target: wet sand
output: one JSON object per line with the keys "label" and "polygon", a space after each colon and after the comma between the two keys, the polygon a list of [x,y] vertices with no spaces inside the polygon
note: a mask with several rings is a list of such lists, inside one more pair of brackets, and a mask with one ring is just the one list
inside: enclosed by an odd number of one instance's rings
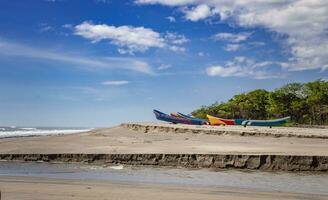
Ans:
{"label": "wet sand", "polygon": [[54,200],[61,200],[74,199],[78,200],[103,199],[140,200],[167,199],[189,200],[198,199],[205,199],[209,200],[214,199],[228,200],[235,199],[239,200],[264,199],[270,200],[277,199],[328,199],[328,196],[322,195],[292,193],[276,192],[265,192],[246,189],[220,188],[180,186],[175,185],[155,184],[115,183],[108,181],[81,180],[59,179],[55,179],[31,177],[16,177],[0,176],[0,188],[2,195],[2,199],[7,200],[35,200],[39,199]]}

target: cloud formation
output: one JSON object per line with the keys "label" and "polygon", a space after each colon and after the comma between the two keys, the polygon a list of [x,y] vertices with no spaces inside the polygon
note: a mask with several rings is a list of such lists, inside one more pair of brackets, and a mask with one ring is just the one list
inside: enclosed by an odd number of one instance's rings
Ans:
{"label": "cloud formation", "polygon": [[188,39],[183,35],[178,34],[173,32],[167,32],[165,35],[166,42],[167,40],[168,42],[176,45],[180,45],[188,42],[190,40]]}
{"label": "cloud formation", "polygon": [[214,40],[219,40],[226,41],[234,43],[238,43],[246,40],[250,37],[252,33],[250,32],[244,32],[235,34],[231,33],[224,32],[220,33],[217,33],[217,34],[213,36]]}
{"label": "cloud formation", "polygon": [[151,48],[165,48],[169,49],[173,51],[184,51],[184,48],[176,46],[182,44],[186,42],[186,38],[184,36],[173,33],[167,33],[167,35],[163,36],[159,33],[149,28],[128,26],[114,26],[103,24],[99,24],[97,25],[90,22],[82,22],[84,23],[75,26],[75,30],[74,34],[85,38],[90,40],[95,43],[104,40],[108,40],[113,44],[119,47],[118,52],[122,54],[133,54],[136,52],[143,52]]}
{"label": "cloud formation", "polygon": [[269,61],[257,62],[252,59],[245,57],[236,57],[232,60],[226,62],[223,66],[221,65],[215,65],[211,66],[206,69],[207,76],[233,77],[247,77],[257,79],[279,78],[283,77],[281,76],[283,75],[272,72],[267,71],[267,68],[275,65],[279,65],[279,63],[277,63]]}
{"label": "cloud formation", "polygon": [[129,81],[123,80],[118,80],[114,81],[108,81],[102,82],[103,85],[118,86],[129,84]]}
{"label": "cloud formation", "polygon": [[98,42],[102,40],[110,40],[111,43],[123,48],[126,48],[126,51],[132,53],[138,51],[142,52],[152,47],[164,48],[165,42],[159,33],[147,28],[142,27],[122,26],[117,27],[104,24],[95,25],[89,22],[84,22],[76,26],[75,27],[75,34],[91,40],[94,42]]}
{"label": "cloud formation", "polygon": [[[290,59],[287,60],[281,65],[288,70],[299,70],[318,69],[325,70],[328,63],[328,38],[327,34],[328,26],[328,1],[320,0],[267,0],[263,1],[255,0],[136,0],[135,2],[139,4],[159,4],[169,6],[188,7],[188,12],[185,12],[185,17],[191,21],[195,21],[209,17],[216,17],[222,22],[233,23],[238,26],[248,28],[260,27],[264,28],[268,31],[278,34],[284,42],[284,49],[288,49]],[[200,5],[203,9],[205,14],[199,15]]]}
{"label": "cloud formation", "polygon": [[233,51],[237,51],[243,48],[244,46],[241,44],[227,44],[224,48],[224,50],[232,52]]}
{"label": "cloud formation", "polygon": [[163,64],[161,65],[156,69],[161,70],[165,70],[171,68],[172,66],[168,64]]}
{"label": "cloud formation", "polygon": [[165,18],[167,19],[171,22],[176,22],[176,21],[175,17],[171,16],[169,16]]}
{"label": "cloud formation", "polygon": [[201,4],[197,6],[190,9],[184,11],[185,15],[185,18],[191,21],[198,21],[206,18],[212,15],[210,8],[210,7],[205,4]]}
{"label": "cloud formation", "polygon": [[142,73],[149,74],[154,74],[151,66],[147,62],[133,58],[111,57],[99,57],[72,54],[60,52],[51,51],[47,49],[42,49],[16,43],[8,42],[0,39],[0,56],[8,56],[15,57],[30,58],[40,60],[46,60],[55,61],[73,64],[77,66],[82,66],[87,69],[117,69],[130,70]]}

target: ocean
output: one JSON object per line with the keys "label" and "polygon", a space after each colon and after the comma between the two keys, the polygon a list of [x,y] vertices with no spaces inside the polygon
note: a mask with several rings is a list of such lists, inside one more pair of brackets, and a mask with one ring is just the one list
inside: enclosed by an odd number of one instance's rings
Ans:
{"label": "ocean", "polygon": [[68,134],[70,134],[84,132],[92,130],[92,128],[87,128],[69,127],[20,127],[12,126],[8,127],[4,126],[0,126],[0,138],[22,137],[33,136],[57,135]]}

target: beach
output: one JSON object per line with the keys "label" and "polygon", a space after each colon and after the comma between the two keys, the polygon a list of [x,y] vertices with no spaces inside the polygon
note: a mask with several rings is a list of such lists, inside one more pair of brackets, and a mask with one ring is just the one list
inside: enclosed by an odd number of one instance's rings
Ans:
{"label": "beach", "polygon": [[4,138],[0,140],[0,187],[3,199],[185,199],[324,199],[328,199],[328,194],[325,189],[328,185],[327,179],[328,159],[328,136],[327,129],[294,128],[280,127],[269,128],[265,127],[220,127],[177,125],[153,123],[129,123],[109,128],[97,129],[80,133],[26,137]]}
{"label": "beach", "polygon": [[5,138],[0,140],[0,160],[13,160],[55,162],[79,162],[105,164],[110,163],[117,163],[133,165],[147,165],[195,168],[229,168],[252,169],[275,171],[328,171],[328,142],[326,129],[287,128],[249,127],[228,126],[224,127],[196,126],[161,124],[145,124],[131,123],[103,129],[97,129],[87,132],[72,134],[31,137]]}
{"label": "beach", "polygon": [[196,200],[272,200],[276,199],[297,200],[313,199],[318,200],[328,199],[328,0],[131,0],[127,1],[109,0],[70,1],[66,0],[0,0],[0,200],[155,200],[159,199]]}
{"label": "beach", "polygon": [[[220,127],[202,126],[159,124],[141,124],[133,123],[131,124],[125,124],[109,128],[92,130],[92,131],[74,134],[33,137],[6,138],[0,140],[0,153],[3,154],[100,154],[151,154],[155,153],[170,154],[254,154],[260,155],[264,154],[273,155],[328,156],[328,133],[327,129],[286,128],[249,127],[233,126]],[[151,127],[155,127],[152,131]]]}

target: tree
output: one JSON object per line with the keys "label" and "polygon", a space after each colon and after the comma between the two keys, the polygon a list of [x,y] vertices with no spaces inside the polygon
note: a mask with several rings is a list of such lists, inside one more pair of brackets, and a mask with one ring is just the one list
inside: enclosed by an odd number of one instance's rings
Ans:
{"label": "tree", "polygon": [[305,96],[304,91],[304,85],[300,83],[292,83],[284,86],[270,93],[268,113],[269,112],[271,117],[276,117],[291,116],[292,119],[298,122],[302,116],[306,113],[304,113],[307,109],[306,110],[306,105],[304,99]]}
{"label": "tree", "polygon": [[305,93],[307,97],[306,101],[309,106],[309,110],[311,115],[311,124],[324,124],[327,122],[328,114],[328,82],[320,80],[316,80],[318,81],[310,82],[305,84]]}
{"label": "tree", "polygon": [[205,106],[192,112],[192,114],[198,117],[206,118],[206,114],[214,115],[225,118],[264,119],[276,118],[290,116],[294,123],[309,124],[328,124],[328,82],[323,80],[318,80],[316,81],[303,84],[301,83],[291,83],[286,85],[271,92],[260,89],[236,95],[226,103],[215,103],[207,107]]}

